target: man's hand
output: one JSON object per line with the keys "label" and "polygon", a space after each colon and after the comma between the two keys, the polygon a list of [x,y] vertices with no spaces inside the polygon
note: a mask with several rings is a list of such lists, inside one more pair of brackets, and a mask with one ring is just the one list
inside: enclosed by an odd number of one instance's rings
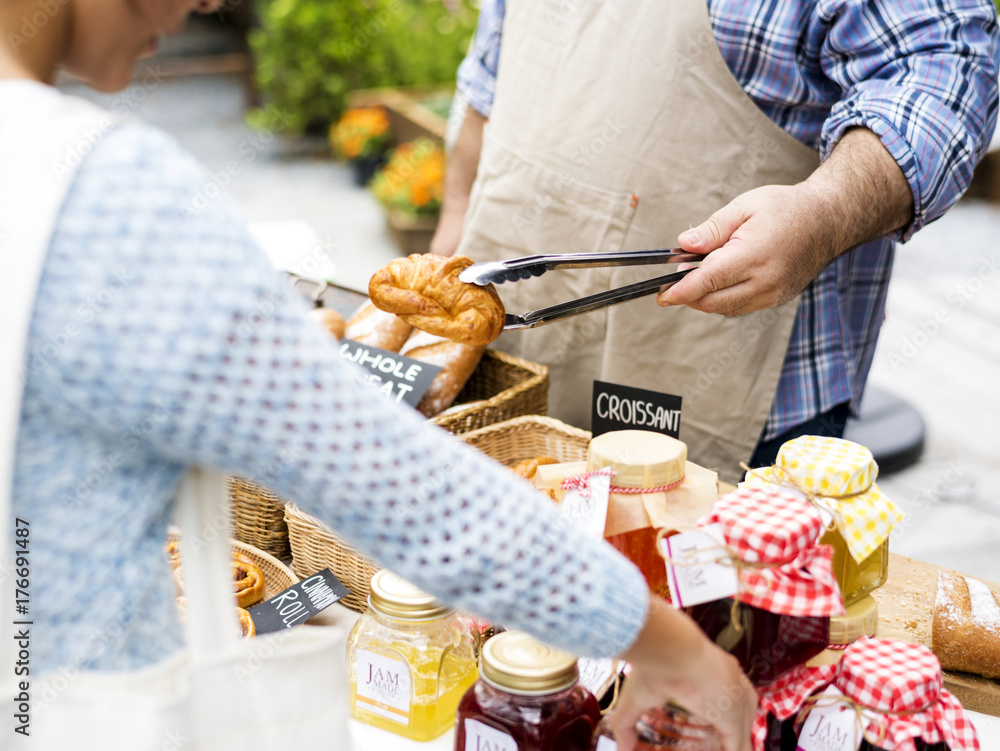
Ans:
{"label": "man's hand", "polygon": [[909,223],[913,212],[912,194],[900,168],[872,131],[860,127],[847,131],[827,160],[805,181],[793,186],[767,186],[743,193],[701,225],[679,235],[678,244],[684,251],[709,254],[698,269],[657,297],[658,305],[685,305],[704,312],[735,316],[782,305],[803,290],[830,262],[856,245],[886,234]]}
{"label": "man's hand", "polygon": [[725,751],[751,751],[751,730],[757,703],[756,692],[735,659],[712,644],[690,619],[655,596],[651,596],[650,612],[644,630],[625,656],[633,669],[626,681],[611,720],[619,751],[631,751],[636,740],[635,724],[643,712],[673,701],[703,719],[715,724],[722,736]]}

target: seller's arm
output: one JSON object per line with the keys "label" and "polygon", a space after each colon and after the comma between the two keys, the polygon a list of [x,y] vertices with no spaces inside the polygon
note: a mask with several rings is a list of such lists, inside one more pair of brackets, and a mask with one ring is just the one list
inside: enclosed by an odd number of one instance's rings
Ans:
{"label": "seller's arm", "polygon": [[[843,92],[823,126],[820,147],[824,162],[810,178],[794,186],[768,186],[747,192],[677,239],[680,247],[693,252],[710,253],[699,269],[656,298],[659,305],[686,305],[705,312],[737,315],[780,305],[802,291],[829,262],[863,242],[892,233],[904,241],[925,224],[941,216],[968,187],[974,167],[989,143],[997,118],[997,60],[1000,44],[994,7],[986,0],[956,6],[949,0],[920,0],[899,14],[900,24],[892,30],[893,45],[887,48],[884,35],[863,36],[857,29],[879,29],[871,3],[841,0],[837,19],[829,30],[828,45],[833,52],[823,58],[824,74]],[[843,54],[844,39],[855,41],[849,55]]]}
{"label": "seller's arm", "polygon": [[482,147],[483,129],[491,111],[496,81],[501,40],[502,25],[505,13],[505,0],[484,0],[480,5],[480,13],[475,40],[458,71],[457,85],[464,101],[468,102],[460,130],[453,146],[448,155],[441,214],[437,229],[430,245],[431,252],[446,256],[454,255],[460,243],[472,187],[476,177]]}

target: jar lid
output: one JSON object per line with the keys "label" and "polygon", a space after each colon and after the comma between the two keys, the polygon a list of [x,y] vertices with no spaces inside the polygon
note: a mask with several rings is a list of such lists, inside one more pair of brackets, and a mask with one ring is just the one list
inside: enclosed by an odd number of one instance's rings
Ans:
{"label": "jar lid", "polygon": [[482,649],[482,678],[503,691],[519,694],[551,694],[571,687],[578,681],[579,675],[576,657],[541,642],[525,633],[514,631],[506,631],[487,640]]}
{"label": "jar lid", "polygon": [[878,628],[878,610],[876,601],[871,595],[866,595],[846,608],[846,614],[842,616],[835,616],[830,618],[830,628],[829,643],[837,645],[849,645],[864,636],[875,636]]}
{"label": "jar lid", "polygon": [[679,481],[685,476],[687,453],[686,443],[668,436],[650,431],[632,430],[607,432],[592,439],[589,446],[587,467],[589,471],[610,466],[616,473],[611,485],[632,488],[651,488],[670,485]]}
{"label": "jar lid", "polygon": [[372,577],[369,598],[370,607],[383,615],[405,620],[428,620],[451,613],[454,609],[438,601],[431,595],[420,590],[412,584],[386,569],[382,569]]}

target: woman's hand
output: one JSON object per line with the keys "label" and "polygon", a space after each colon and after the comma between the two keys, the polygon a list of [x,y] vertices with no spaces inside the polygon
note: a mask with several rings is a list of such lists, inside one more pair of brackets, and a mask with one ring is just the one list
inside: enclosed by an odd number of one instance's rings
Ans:
{"label": "woman's hand", "polygon": [[757,704],[756,692],[734,658],[715,646],[686,615],[651,594],[650,612],[645,626],[635,643],[623,657],[631,663],[632,671],[625,683],[611,722],[620,751],[631,751],[636,741],[635,724],[643,712],[672,701],[717,726],[723,738],[725,751],[751,751],[751,729]]}

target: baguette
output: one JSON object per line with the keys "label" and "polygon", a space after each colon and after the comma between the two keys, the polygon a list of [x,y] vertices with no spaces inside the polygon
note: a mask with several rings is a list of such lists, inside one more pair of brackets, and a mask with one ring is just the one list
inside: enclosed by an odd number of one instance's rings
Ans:
{"label": "baguette", "polygon": [[937,655],[943,669],[969,672],[989,678],[1000,678],[1000,607],[997,602],[997,594],[983,582],[951,572],[941,571],[940,575],[932,629],[932,651]]}
{"label": "baguette", "polygon": [[399,318],[394,314],[381,311],[369,300],[353,313],[347,325],[344,337],[364,345],[377,347],[392,352],[400,352],[413,330],[412,326]]}
{"label": "baguette", "polygon": [[415,331],[399,353],[408,357],[442,367],[441,371],[435,378],[417,406],[418,411],[428,418],[434,417],[449,408],[476,368],[485,351],[486,346],[468,345],[459,343],[421,331]]}
{"label": "baguette", "polygon": [[343,316],[336,310],[329,308],[315,308],[307,313],[306,317],[318,323],[338,339],[344,339],[347,323]]}

